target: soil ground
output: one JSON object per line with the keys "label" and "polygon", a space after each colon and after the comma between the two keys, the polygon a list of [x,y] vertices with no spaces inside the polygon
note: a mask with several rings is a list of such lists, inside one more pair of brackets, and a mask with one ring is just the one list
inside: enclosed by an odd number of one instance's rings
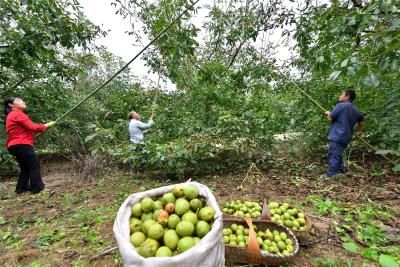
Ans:
{"label": "soil ground", "polygon": [[[284,155],[277,155],[271,162],[271,168],[260,173],[254,167],[249,173],[245,169],[238,173],[193,178],[209,186],[221,204],[226,200],[239,199],[261,199],[266,198],[270,201],[288,202],[299,207],[308,214],[311,220],[318,230],[318,236],[309,240],[322,239],[328,235],[334,236],[301,248],[298,256],[286,266],[378,266],[377,261],[367,260],[361,252],[373,242],[380,242],[386,248],[399,249],[400,209],[400,202],[398,189],[399,177],[389,171],[388,167],[377,157],[349,162],[350,173],[326,180],[321,177],[325,170],[326,162],[315,159],[304,158],[291,159]],[[20,196],[14,193],[16,176],[0,180],[0,266],[122,266],[121,260],[118,250],[112,250],[116,245],[112,230],[113,223],[117,210],[126,197],[135,192],[184,181],[190,177],[178,181],[166,179],[146,172],[137,174],[124,170],[112,168],[104,168],[98,176],[83,181],[73,163],[67,161],[44,159],[42,163],[42,173],[47,189],[39,194],[24,193]],[[365,228],[372,224],[382,231],[376,234],[384,239],[377,241],[366,235]],[[343,248],[342,241],[357,243],[358,252],[351,252]]]}

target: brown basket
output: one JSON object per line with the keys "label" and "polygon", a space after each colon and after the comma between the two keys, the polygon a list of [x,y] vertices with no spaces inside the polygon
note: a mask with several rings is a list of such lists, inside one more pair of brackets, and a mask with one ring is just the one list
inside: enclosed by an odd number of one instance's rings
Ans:
{"label": "brown basket", "polygon": [[295,230],[288,228],[291,230],[298,240],[300,244],[307,241],[309,238],[309,234],[311,230],[314,226],[313,227],[312,223],[306,214],[304,214],[304,216],[306,223],[306,229],[304,230]]}
{"label": "brown basket", "polygon": [[[267,201],[265,198],[263,201],[262,208],[262,212],[261,216],[256,218],[252,218],[252,220],[253,222],[260,221],[270,220],[270,213],[268,208]],[[223,215],[223,220],[234,220],[241,219],[241,217],[239,217],[222,213]],[[242,196],[240,200],[244,200],[256,202],[260,203],[261,201],[258,199],[257,199],[254,197],[247,198]],[[220,204],[221,212],[224,205]]]}
{"label": "brown basket", "polygon": [[[270,229],[271,231],[276,230],[285,232],[292,241],[294,249],[293,253],[286,255],[277,255],[268,253],[263,251],[259,252],[255,252],[250,250],[250,244],[248,244],[248,248],[246,248],[225,244],[225,259],[228,265],[232,263],[265,264],[275,266],[283,263],[291,261],[295,257],[298,252],[299,246],[298,242],[294,234],[286,227],[276,223],[269,221],[254,221],[253,224],[256,225],[259,230],[263,230]],[[230,227],[233,223],[240,224],[244,226],[248,226],[245,220],[239,218],[239,219],[224,220],[223,223],[224,228]]]}

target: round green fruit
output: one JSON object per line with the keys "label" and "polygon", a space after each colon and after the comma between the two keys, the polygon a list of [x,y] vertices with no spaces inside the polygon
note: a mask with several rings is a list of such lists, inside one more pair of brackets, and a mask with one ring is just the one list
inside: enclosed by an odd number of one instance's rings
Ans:
{"label": "round green fruit", "polygon": [[153,219],[153,213],[151,212],[147,213],[143,213],[141,217],[141,221],[144,222],[147,220],[152,219]]}
{"label": "round green fruit", "polygon": [[176,198],[179,198],[184,196],[184,189],[183,185],[179,185],[175,186],[175,187],[172,192]]}
{"label": "round green fruit", "polygon": [[131,234],[137,232],[139,232],[141,230],[141,226],[142,222],[138,218],[132,217],[130,220],[129,224],[130,228],[130,232]]}
{"label": "round green fruit", "polygon": [[152,219],[149,219],[142,223],[141,228],[143,233],[147,235],[149,228],[154,224],[156,224],[156,221]]}
{"label": "round green fruit", "polygon": [[175,198],[174,194],[170,192],[171,193],[167,193],[163,195],[162,199],[162,203],[164,206],[169,203],[175,203]]}
{"label": "round green fruit", "polygon": [[192,223],[193,225],[197,225],[196,224],[198,220],[197,215],[191,211],[189,211],[183,215],[181,220],[184,221],[188,221]]}
{"label": "round green fruit", "polygon": [[157,257],[170,257],[172,256],[172,252],[167,246],[163,246],[161,247],[157,250],[157,251],[155,255]]}
{"label": "round green fruit", "polygon": [[184,236],[186,237],[181,238],[178,243],[177,248],[180,253],[184,252],[188,250],[194,246],[195,244],[194,238],[189,236]]}
{"label": "round green fruit", "polygon": [[223,239],[225,244],[229,244],[230,240],[228,236],[224,236]]}
{"label": "round green fruit", "polygon": [[181,216],[187,212],[188,212],[190,208],[190,204],[189,203],[186,199],[182,198],[178,198],[175,203],[175,213],[180,216]]}
{"label": "round green fruit", "polygon": [[151,198],[147,197],[143,199],[142,198],[140,205],[141,203],[141,208],[143,212],[148,213],[153,210],[154,202]]}
{"label": "round green fruit", "polygon": [[172,250],[176,249],[179,239],[179,237],[176,232],[175,230],[167,230],[165,233],[163,238],[164,242],[165,245]]}
{"label": "round green fruit", "polygon": [[168,219],[168,228],[173,229],[175,229],[177,224],[181,221],[181,220],[178,215],[174,214],[171,214]]}
{"label": "round green fruit", "polygon": [[210,230],[211,228],[209,224],[205,221],[199,221],[196,225],[196,232],[199,238],[203,238]]}
{"label": "round green fruit", "polygon": [[142,214],[141,204],[139,203],[135,203],[135,204],[131,206],[132,216],[137,217],[135,218],[140,218]]}
{"label": "round green fruit", "polygon": [[156,252],[158,249],[159,245],[157,241],[153,239],[149,238],[147,238],[140,246],[138,249],[138,253],[142,256],[146,258],[150,257],[154,257]]}
{"label": "round green fruit", "polygon": [[[198,212],[196,211],[202,208],[202,203],[199,199],[195,198],[190,201],[190,205],[191,209],[195,212]],[[225,208],[223,209],[227,211],[224,211],[224,213],[228,213],[229,209],[227,208]]]}
{"label": "round green fruit", "polygon": [[162,226],[161,225],[156,223],[150,226],[147,233],[148,233],[148,237],[152,238],[153,239],[158,240],[162,238],[164,234],[164,230]]}
{"label": "round green fruit", "polygon": [[146,235],[144,233],[140,232],[136,232],[134,233],[130,236],[130,240],[132,244],[136,247],[139,247],[146,239]]}
{"label": "round green fruit", "polygon": [[181,237],[191,236],[194,231],[194,225],[190,222],[186,221],[182,221],[177,224],[176,229],[177,234]]}
{"label": "round green fruit", "polygon": [[214,219],[215,214],[215,210],[211,207],[210,206],[206,206],[206,207],[201,208],[198,213],[198,217],[202,220],[207,221],[212,221],[210,220]]}
{"label": "round green fruit", "polygon": [[198,197],[199,193],[198,189],[194,186],[192,185],[188,185],[184,187],[184,194],[186,198],[190,200]]}
{"label": "round green fruit", "polygon": [[160,210],[158,209],[163,209],[163,205],[161,201],[159,200],[155,201],[154,202],[153,207],[153,211]]}
{"label": "round green fruit", "polygon": [[232,224],[231,227],[232,231],[235,232],[236,232],[236,231],[238,227],[238,225],[236,224]]}

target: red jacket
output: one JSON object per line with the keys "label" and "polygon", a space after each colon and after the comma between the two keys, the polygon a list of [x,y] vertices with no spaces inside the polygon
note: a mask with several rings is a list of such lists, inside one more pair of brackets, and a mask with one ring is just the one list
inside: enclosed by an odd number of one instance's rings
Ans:
{"label": "red jacket", "polygon": [[33,123],[27,115],[22,111],[17,109],[13,109],[8,115],[6,119],[6,130],[8,134],[8,138],[6,142],[6,148],[8,149],[11,145],[25,144],[29,145],[34,146],[34,131],[44,131],[46,128],[44,124],[37,124]]}

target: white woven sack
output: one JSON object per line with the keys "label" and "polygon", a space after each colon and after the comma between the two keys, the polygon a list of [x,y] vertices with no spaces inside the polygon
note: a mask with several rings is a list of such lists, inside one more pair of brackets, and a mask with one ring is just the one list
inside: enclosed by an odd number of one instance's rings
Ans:
{"label": "white woven sack", "polygon": [[129,222],[131,215],[131,208],[132,204],[139,202],[144,198],[162,195],[173,190],[176,185],[167,186],[158,188],[143,192],[133,194],[128,197],[120,207],[115,220],[113,230],[117,242],[124,266],[129,267],[139,266],[140,267],[148,266],[155,267],[169,266],[180,267],[206,267],[208,266],[223,267],[225,263],[224,245],[223,241],[222,232],[223,227],[222,214],[214,196],[207,186],[196,182],[186,182],[184,185],[190,184],[198,188],[200,196],[204,197],[208,205],[214,208],[216,212],[213,225],[209,233],[198,242],[195,246],[181,254],[171,257],[155,257],[145,258],[138,254],[135,247],[130,243],[130,233]]}

